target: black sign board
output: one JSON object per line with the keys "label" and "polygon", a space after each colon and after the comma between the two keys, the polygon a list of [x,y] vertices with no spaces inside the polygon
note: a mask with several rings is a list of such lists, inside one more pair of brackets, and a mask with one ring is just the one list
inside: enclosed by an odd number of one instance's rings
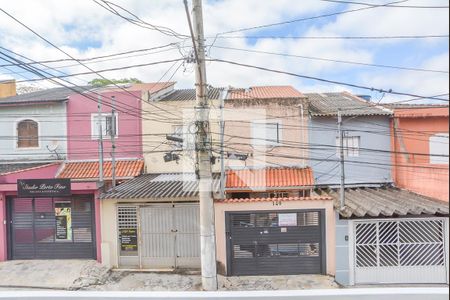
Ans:
{"label": "black sign board", "polygon": [[25,180],[17,179],[18,197],[48,197],[71,196],[71,183],[70,179],[31,179]]}
{"label": "black sign board", "polygon": [[137,238],[137,229],[120,229],[120,234],[121,250],[124,251],[138,251]]}
{"label": "black sign board", "polygon": [[68,238],[67,233],[68,233],[67,228],[67,216],[56,216],[56,239],[65,240],[69,239]]}

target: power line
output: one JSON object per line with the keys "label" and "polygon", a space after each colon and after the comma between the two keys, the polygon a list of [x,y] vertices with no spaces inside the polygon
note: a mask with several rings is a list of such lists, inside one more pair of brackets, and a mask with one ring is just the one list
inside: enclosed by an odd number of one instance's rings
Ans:
{"label": "power line", "polygon": [[242,32],[251,30],[260,29],[276,26],[285,25],[300,22],[313,20],[335,16],[345,14],[361,11],[372,9],[374,8],[385,7],[389,5],[403,3],[409,0],[403,0],[401,1],[397,1],[384,4],[376,5],[369,7],[360,8],[331,13],[310,17],[302,18],[286,21],[276,23],[266,24],[250,27],[244,28],[218,33],[217,36],[233,33]]}
{"label": "power line", "polygon": [[[449,8],[449,6],[428,6],[408,5],[399,5],[389,4],[384,6],[387,6],[385,7],[398,8],[403,8],[422,9],[442,9]],[[364,2],[349,1],[339,0],[319,0],[324,2],[339,3],[343,4],[362,5],[372,7],[378,7],[376,6],[378,5]]]}
{"label": "power line", "polygon": [[[129,10],[119,5],[109,1],[102,0],[96,1],[98,0],[93,0],[96,4],[110,12],[115,15],[135,25],[147,29],[154,30],[166,35],[182,39],[186,38],[187,36],[178,33],[171,29],[167,27],[154,25],[147,22],[143,20],[135,14]],[[134,19],[129,18],[125,16],[118,12],[115,8],[117,8],[131,15]]]}
{"label": "power line", "polygon": [[449,100],[437,97],[432,97],[422,96],[414,94],[401,92],[397,92],[392,90],[387,90],[355,84],[326,79],[321,78],[317,77],[304,75],[278,70],[257,66],[236,62],[220,59],[208,59],[208,61],[215,62],[225,63],[233,65],[265,71],[275,73],[287,75],[300,78],[329,83],[331,84],[348,86],[349,87],[367,90],[374,91],[381,93],[387,93],[389,94],[407,96],[421,98],[425,98],[443,101],[449,102]]}
{"label": "power line", "polygon": [[311,40],[388,40],[403,39],[401,40],[410,39],[430,39],[449,38],[449,35],[415,35],[407,36],[409,35],[389,36],[283,36],[268,35],[264,36],[227,36],[209,37],[209,39],[288,39]]}
{"label": "power line", "polygon": [[[78,63],[90,71],[95,73],[103,79],[108,80],[107,78],[100,74],[88,66],[72,56],[41,35],[25,24],[4,10],[5,9],[0,8],[1,11],[16,22],[18,23],[47,43],[53,47]],[[122,90],[126,93],[134,97],[136,96],[134,95],[122,87],[114,83],[112,83],[113,85]],[[166,112],[167,113],[176,117],[179,117],[166,110],[162,109],[156,105],[152,103],[148,102],[151,106],[157,107],[161,110]],[[139,99],[140,101],[144,101],[140,98]]]}
{"label": "power line", "polygon": [[[127,104],[122,102],[117,102],[121,105],[118,107],[126,110],[117,110],[120,112],[134,116],[138,118],[144,119],[138,111],[134,112],[137,108],[131,106]],[[23,66],[22,68],[27,70],[36,75],[42,77],[46,77],[41,72],[48,74],[50,73],[37,69],[39,68],[28,66]],[[64,84],[53,79],[49,79],[50,81],[62,86],[70,90],[76,94],[81,94],[81,92],[73,87],[68,86]],[[90,87],[89,88],[81,87],[81,91],[92,93],[98,96],[104,96],[96,92]],[[97,103],[97,99],[94,98],[90,95],[86,93],[83,93],[83,96],[89,100],[93,101],[93,102]],[[21,62],[21,61],[6,54],[0,52],[2,54],[15,62]],[[142,101],[142,99],[128,92],[132,97]],[[73,84],[65,79],[59,79],[70,84]],[[106,103],[104,105],[112,108],[112,106]],[[10,50],[7,50],[13,53],[20,56],[22,56]],[[151,112],[147,112],[151,114],[155,114],[157,113]],[[133,110],[130,113],[130,107]],[[160,121],[165,122],[162,118]],[[0,47],[1,48],[6,49],[7,48]],[[46,65],[40,64],[46,67]],[[66,74],[62,72],[58,71],[64,74]]]}
{"label": "power line", "polygon": [[220,46],[212,46],[215,48],[240,51],[252,53],[266,54],[286,57],[290,57],[306,59],[322,61],[333,62],[338,63],[358,65],[365,66],[382,68],[386,68],[403,70],[414,71],[425,72],[444,73],[448,75],[449,71],[439,70],[434,70],[418,68],[405,67],[380,64],[372,64],[359,62],[342,60],[336,59],[325,58],[306,56],[289,54],[285,53],[281,53],[255,50]]}
{"label": "power line", "polygon": [[[178,43],[170,43],[165,45],[149,48],[133,50],[126,51],[105,55],[98,56],[94,57],[84,58],[78,58],[79,61],[88,62],[106,58],[111,58],[128,54],[135,54],[145,52],[162,49],[180,44]],[[31,65],[49,63],[67,62],[74,61],[74,59],[68,58],[66,59],[48,60],[19,64],[10,64],[0,65],[0,67],[20,66],[23,65]],[[144,53],[135,56],[148,55],[148,53]],[[77,65],[63,66],[64,67],[77,66],[80,64],[75,64]],[[124,58],[135,57],[133,56],[128,56]],[[169,50],[175,50],[175,48]],[[121,59],[120,57],[115,59]],[[102,60],[98,62],[103,62]],[[155,52],[158,53],[160,52]],[[154,53],[149,53],[152,54]]]}

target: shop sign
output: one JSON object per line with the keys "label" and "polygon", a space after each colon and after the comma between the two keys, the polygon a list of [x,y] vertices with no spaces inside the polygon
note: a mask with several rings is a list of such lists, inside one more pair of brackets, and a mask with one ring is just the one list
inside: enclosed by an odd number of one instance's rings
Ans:
{"label": "shop sign", "polygon": [[25,180],[17,179],[18,197],[48,197],[71,196],[71,183],[70,179],[29,179]]}
{"label": "shop sign", "polygon": [[128,228],[124,229],[119,229],[120,235],[121,250],[124,251],[130,252],[134,251],[138,251],[137,238],[137,229],[133,228]]}
{"label": "shop sign", "polygon": [[278,214],[278,226],[281,227],[293,226],[297,226],[297,213],[285,213],[281,214],[282,213]]}

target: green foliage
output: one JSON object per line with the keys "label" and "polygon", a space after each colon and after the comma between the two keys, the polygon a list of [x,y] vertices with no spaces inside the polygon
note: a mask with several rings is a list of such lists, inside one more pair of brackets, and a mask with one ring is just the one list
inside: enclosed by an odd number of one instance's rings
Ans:
{"label": "green foliage", "polygon": [[97,78],[90,81],[89,84],[95,87],[101,87],[113,84],[117,84],[136,83],[142,83],[142,81],[136,78],[131,78],[113,79],[109,79]]}

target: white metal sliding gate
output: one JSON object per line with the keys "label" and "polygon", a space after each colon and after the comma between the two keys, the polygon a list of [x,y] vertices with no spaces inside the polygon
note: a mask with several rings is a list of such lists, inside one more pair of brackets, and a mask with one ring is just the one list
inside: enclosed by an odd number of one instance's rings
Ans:
{"label": "white metal sliding gate", "polygon": [[127,206],[123,205],[118,207],[119,226],[119,231],[122,229],[132,233],[136,232],[136,246],[122,249],[124,243],[130,243],[133,237],[122,238],[119,232],[119,252],[119,267],[124,268],[157,269],[181,269],[200,268],[200,245],[199,204],[158,204],[156,205]]}
{"label": "white metal sliding gate", "polygon": [[403,220],[354,221],[355,242],[354,253],[355,283],[360,284],[383,283],[447,283],[447,266],[446,223],[445,219],[414,219]]}

